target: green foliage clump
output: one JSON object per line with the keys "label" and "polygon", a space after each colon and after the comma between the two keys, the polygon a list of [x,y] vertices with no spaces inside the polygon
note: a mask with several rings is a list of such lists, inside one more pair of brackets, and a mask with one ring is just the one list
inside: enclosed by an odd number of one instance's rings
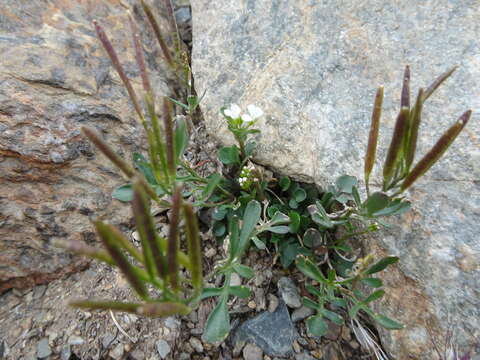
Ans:
{"label": "green foliage clump", "polygon": [[[344,175],[325,188],[298,182],[286,176],[270,176],[252,161],[256,146],[254,136],[259,133],[254,124],[264,114],[258,107],[250,105],[244,115],[237,104],[220,110],[237,144],[220,148],[217,157],[224,166],[223,172],[201,177],[182,157],[188,144],[189,126],[185,120],[172,121],[172,102],[191,119],[200,101],[191,91],[191,74],[184,48],[178,36],[170,1],[166,1],[172,29],[175,50],[171,52],[149,7],[142,1],[142,7],[162,50],[165,59],[177,77],[181,94],[186,94],[182,100],[163,98],[161,120],[157,114],[156,101],[145,64],[139,33],[132,17],[130,23],[137,62],[143,82],[145,112],[127,77],[118,57],[100,24],[95,22],[96,31],[124,85],[147,135],[148,158],[135,152],[132,166],[115,153],[93,129],[85,128],[82,132],[112,161],[130,182],[114,190],[113,197],[121,201],[130,202],[141,244],[140,251],[115,228],[100,221],[94,224],[106,250],[97,249],[76,242],[66,245],[71,250],[100,260],[120,269],[142,302],[126,303],[108,300],[96,301],[75,301],[72,305],[83,308],[119,310],[151,316],[186,315],[205,298],[218,297],[217,304],[208,318],[204,335],[206,341],[215,342],[225,339],[231,328],[227,303],[230,296],[246,298],[252,294],[247,287],[230,285],[233,272],[246,279],[256,276],[254,270],[241,262],[250,245],[274,253],[273,262],[279,261],[284,268],[294,267],[306,276],[306,289],[309,295],[303,298],[304,305],[315,310],[315,314],[306,320],[309,333],[319,336],[327,334],[327,320],[340,325],[363,314],[387,329],[402,329],[402,324],[370,309],[370,304],[384,296],[383,281],[374,275],[400,260],[392,255],[376,260],[371,254],[359,259],[350,241],[358,236],[374,232],[385,226],[384,217],[404,214],[411,206],[402,194],[438,160],[469,120],[472,111],[465,112],[422,159],[413,167],[423,105],[442,82],[450,76],[454,69],[442,75],[426,90],[420,89],[414,105],[410,104],[409,86],[410,69],[405,70],[400,111],[383,168],[383,185],[381,191],[370,193],[369,180],[375,161],[384,88],[379,88],[376,95],[365,163],[366,198],[362,199],[358,180],[352,176]],[[223,280],[220,287],[205,287],[202,265],[203,259],[195,208],[214,207],[212,231],[217,240],[225,242],[226,256],[206,278],[221,276]],[[163,239],[158,233],[150,210],[151,201],[171,210],[169,236]],[[184,233],[188,251],[181,250],[179,242]],[[194,199],[192,203],[185,202],[184,198]],[[183,233],[180,225],[181,218],[184,222]]]}

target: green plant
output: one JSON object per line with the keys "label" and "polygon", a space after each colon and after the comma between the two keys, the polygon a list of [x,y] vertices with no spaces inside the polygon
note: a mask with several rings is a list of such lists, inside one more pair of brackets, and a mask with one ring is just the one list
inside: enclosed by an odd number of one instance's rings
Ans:
{"label": "green plant", "polygon": [[[426,90],[420,89],[414,107],[410,106],[409,90],[410,70],[405,70],[400,111],[384,165],[382,191],[370,193],[369,180],[375,161],[384,88],[377,89],[365,162],[366,199],[362,200],[356,177],[344,175],[323,189],[311,184],[303,184],[285,176],[271,176],[251,161],[256,145],[253,137],[260,132],[253,127],[264,111],[250,104],[246,114],[236,104],[220,109],[237,144],[219,148],[218,157],[223,166],[223,172],[201,177],[183,157],[188,141],[188,124],[181,119],[173,121],[172,102],[191,117],[201,102],[191,90],[191,73],[185,51],[177,31],[170,0],[164,0],[172,29],[173,54],[170,49],[150,8],[141,0],[142,7],[157,39],[165,59],[177,78],[181,100],[164,97],[162,104],[162,121],[157,114],[157,100],[153,92],[142,51],[139,32],[133,18],[129,16],[137,63],[142,78],[144,109],[141,104],[104,30],[96,21],[95,29],[124,85],[147,136],[148,159],[140,153],[133,153],[133,166],[116,154],[93,129],[86,128],[82,131],[120,170],[131,182],[114,190],[113,197],[124,202],[130,202],[141,244],[141,251],[110,225],[98,221],[95,225],[106,251],[78,243],[63,244],[69,249],[118,267],[142,302],[138,303],[124,303],[107,300],[72,302],[76,307],[127,311],[152,316],[187,314],[203,299],[218,296],[218,302],[208,318],[204,334],[206,340],[213,342],[224,340],[231,328],[227,302],[230,296],[246,298],[252,293],[246,286],[231,286],[231,277],[234,272],[247,279],[255,276],[253,269],[242,264],[242,258],[252,242],[258,249],[274,252],[273,264],[278,258],[285,269],[294,266],[307,277],[306,286],[309,296],[303,297],[304,304],[317,312],[306,321],[309,332],[322,337],[327,331],[327,320],[340,325],[348,321],[359,324],[360,316],[369,316],[386,329],[399,329],[403,326],[397,321],[372,311],[369,304],[383,297],[383,281],[373,276],[398,261],[398,257],[390,256],[375,261],[372,255],[359,257],[355,248],[357,237],[386,227],[383,217],[403,214],[412,206],[401,194],[436,162],[468,122],[472,111],[466,111],[417,164],[413,166],[423,105],[442,82],[450,76],[454,69],[442,75]],[[202,270],[202,257],[195,208],[214,207],[212,231],[217,239],[224,242],[225,257],[205,279],[221,275],[222,287],[205,287]],[[150,211],[151,200],[171,210],[169,239],[159,237]],[[186,254],[179,246],[181,216],[185,222]],[[190,205],[184,198],[193,199]]]}

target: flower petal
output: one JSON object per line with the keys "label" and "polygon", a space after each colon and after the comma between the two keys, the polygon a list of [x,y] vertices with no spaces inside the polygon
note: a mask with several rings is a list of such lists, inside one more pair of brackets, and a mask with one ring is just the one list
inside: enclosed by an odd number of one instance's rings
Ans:
{"label": "flower petal", "polygon": [[248,114],[243,114],[241,117],[244,122],[251,122],[253,120],[251,116]]}
{"label": "flower petal", "polygon": [[256,119],[262,116],[263,116],[264,113],[263,110],[256,106],[251,104],[252,105],[248,105],[247,108],[249,113],[253,119]]}
{"label": "flower petal", "polygon": [[238,118],[240,115],[241,110],[239,106],[236,104],[231,104],[230,107],[224,110],[224,114],[234,119]]}

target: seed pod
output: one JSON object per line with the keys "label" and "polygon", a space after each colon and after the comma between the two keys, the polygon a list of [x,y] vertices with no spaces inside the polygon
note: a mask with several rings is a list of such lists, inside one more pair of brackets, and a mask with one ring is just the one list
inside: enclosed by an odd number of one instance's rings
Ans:
{"label": "seed pod", "polygon": [[103,141],[97,132],[90,128],[86,127],[82,127],[82,131],[87,138],[113,163],[129,178],[132,178],[135,174],[135,170],[117,154],[114,151],[105,141]]}
{"label": "seed pod", "polygon": [[175,315],[188,315],[191,311],[191,309],[185,305],[181,303],[171,302],[164,302],[160,303],[149,303],[141,305],[137,309],[137,314],[152,317],[163,317]]}
{"label": "seed pod", "polygon": [[145,62],[143,51],[141,43],[141,36],[138,30],[138,27],[129,10],[128,15],[129,21],[132,34],[134,47],[135,49],[135,53],[137,65],[139,69],[142,80],[143,87],[148,97],[153,98],[153,92],[150,83],[148,72],[146,67]]}
{"label": "seed pod", "polygon": [[414,168],[407,176],[403,182],[400,191],[404,191],[409,187],[420,177],[428,171],[439,159],[467,124],[471,116],[472,111],[468,110],[447,130],[432,148],[417,164]]}
{"label": "seed pod", "polygon": [[408,65],[407,65],[404,72],[403,83],[402,91],[401,96],[401,108],[405,107],[410,108],[410,69]]}
{"label": "seed pod", "polygon": [[442,74],[428,87],[424,93],[423,103],[424,102],[433,94],[433,93],[444,81],[450,77],[453,72],[457,69],[457,66],[454,66],[454,67]]}
{"label": "seed pod", "polygon": [[117,265],[123,273],[129,283],[139,296],[144,299],[148,298],[148,293],[144,283],[142,280],[135,267],[131,265],[121,250],[116,239],[116,235],[112,230],[112,226],[105,224],[98,220],[95,224],[97,231],[105,247]]}
{"label": "seed pod", "polygon": [[163,116],[164,126],[166,145],[167,159],[167,163],[170,175],[174,178],[176,170],[175,157],[174,158],[175,149],[173,133],[173,124],[172,117],[171,112],[172,114],[171,104],[167,97],[164,97],[163,102]]}
{"label": "seed pod", "polygon": [[186,225],[185,229],[188,248],[188,253],[191,265],[191,273],[192,283],[193,287],[197,290],[197,292],[201,290],[202,286],[202,263],[201,244],[197,220],[197,216],[195,214],[191,205],[185,203],[183,206],[184,217]]}
{"label": "seed pod", "polygon": [[149,6],[145,2],[144,0],[141,0],[141,4],[149,22],[153,30],[161,49],[164,56],[167,62],[171,67],[174,65],[172,57],[170,51],[166,42],[162,34],[159,26],[157,21],[154,16]]}
{"label": "seed pod", "polygon": [[365,158],[365,168],[364,166],[365,182],[368,190],[369,178],[374,165],[378,140],[379,126],[381,116],[384,91],[384,87],[379,87],[376,93],[374,108],[372,115],[367,151]]}
{"label": "seed pod", "polygon": [[142,241],[142,246],[144,249],[144,257],[149,259],[149,263],[146,268],[150,268],[149,273],[153,274],[153,268],[155,267],[158,275],[164,280],[166,276],[166,262],[156,238],[158,236],[155,227],[153,219],[151,215],[148,200],[141,184],[137,181],[134,185],[134,197],[132,203],[132,207],[135,218],[136,225]]}
{"label": "seed pod", "polygon": [[133,313],[137,313],[139,307],[141,307],[141,304],[133,303],[126,303],[106,300],[102,301],[84,300],[82,301],[73,301],[69,303],[69,305],[77,308],[97,310],[109,310],[126,312]]}
{"label": "seed pod", "polygon": [[408,124],[409,109],[405,107],[401,109],[401,110],[397,118],[392,138],[385,162],[383,170],[384,184],[383,183],[384,191],[388,190],[387,188],[391,180],[396,169],[396,166],[400,156],[404,139]]}
{"label": "seed pod", "polygon": [[74,253],[90,257],[106,263],[110,265],[115,265],[115,263],[108,253],[103,250],[92,247],[80,241],[66,241],[68,242],[60,241],[55,241],[54,245]]}
{"label": "seed pod", "polygon": [[137,113],[140,118],[142,123],[144,123],[144,119],[142,111],[135,92],[123,68],[113,47],[108,37],[104,31],[101,25],[95,20],[93,22],[97,35],[110,58],[112,63],[123,83],[127,91]]}
{"label": "seed pod", "polygon": [[171,286],[173,290],[178,290],[178,273],[179,269],[178,262],[178,253],[179,249],[178,242],[179,231],[178,230],[179,218],[179,214],[182,201],[181,187],[177,186],[172,197],[172,205],[170,221],[168,241],[167,258],[168,268],[168,272]]}
{"label": "seed pod", "polygon": [[408,172],[413,162],[416,150],[417,141],[419,128],[421,121],[421,116],[423,105],[424,94],[423,89],[420,89],[418,93],[416,102],[414,107],[411,112],[410,121],[411,121],[410,126],[408,140],[406,148],[406,168]]}

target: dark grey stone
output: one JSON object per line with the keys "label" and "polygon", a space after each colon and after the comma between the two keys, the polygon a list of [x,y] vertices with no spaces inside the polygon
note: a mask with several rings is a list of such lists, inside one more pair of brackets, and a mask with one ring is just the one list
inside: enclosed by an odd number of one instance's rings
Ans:
{"label": "dark grey stone", "polygon": [[266,355],[273,356],[285,357],[293,354],[292,344],[297,335],[292,322],[291,322],[288,310],[284,302],[282,300],[274,313],[267,311],[263,312],[255,317],[244,322],[235,332],[233,337],[234,343],[243,342],[250,342],[255,344],[261,348]]}
{"label": "dark grey stone", "polygon": [[48,338],[44,338],[40,340],[37,345],[37,357],[40,359],[44,359],[48,357],[52,354],[52,351],[50,347]]}

